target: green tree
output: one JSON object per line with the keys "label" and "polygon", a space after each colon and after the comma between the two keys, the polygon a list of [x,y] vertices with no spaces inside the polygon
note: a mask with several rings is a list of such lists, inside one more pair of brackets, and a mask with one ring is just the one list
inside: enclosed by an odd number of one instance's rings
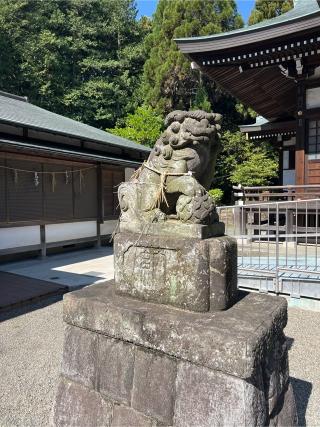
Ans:
{"label": "green tree", "polygon": [[163,118],[149,107],[143,106],[137,108],[133,114],[128,114],[124,121],[124,127],[121,126],[121,123],[114,128],[106,130],[119,136],[129,139],[138,143],[152,147],[160,135],[163,129]]}
{"label": "green tree", "polygon": [[213,83],[205,78],[201,81],[198,70],[190,70],[190,60],[178,50],[175,38],[213,34],[241,27],[244,23],[237,12],[235,0],[195,0],[191,1],[179,0],[160,0],[155,14],[151,34],[146,37],[145,46],[149,55],[144,66],[143,81],[141,89],[141,96],[144,101],[163,114],[176,108],[185,109],[192,107],[194,96],[198,92],[199,86],[204,85],[208,94],[208,101],[212,104],[212,93],[215,89],[210,90],[209,86],[214,87]]}
{"label": "green tree", "polygon": [[195,110],[199,109],[204,111],[211,112],[212,110],[211,102],[209,100],[208,94],[204,85],[200,85],[197,90],[194,101],[193,101],[192,105],[192,109]]}
{"label": "green tree", "polygon": [[233,171],[230,176],[230,181],[234,184],[241,184],[245,186],[257,186],[270,184],[272,179],[278,177],[278,163],[274,158],[269,158],[266,152],[257,150],[252,152],[250,156],[242,163],[237,165]]}
{"label": "green tree", "polygon": [[133,109],[132,95],[140,80],[145,56],[142,42],[144,37],[150,30],[150,24],[147,19],[136,21],[137,12],[134,0],[70,0],[48,1],[20,0],[0,0],[0,18],[1,32],[0,39],[1,89],[28,96],[30,100],[40,106],[102,128],[113,126],[119,118],[124,116]]}
{"label": "green tree", "polygon": [[251,25],[257,23],[266,19],[270,19],[274,17],[278,16],[288,11],[293,8],[293,0],[256,0],[255,5],[250,15],[248,23]]}
{"label": "green tree", "polygon": [[227,199],[231,194],[232,184],[253,185],[264,185],[269,184],[272,179],[277,177],[278,171],[278,157],[276,152],[272,146],[266,141],[260,141],[257,143],[247,140],[241,132],[235,132],[225,131],[222,135],[221,140],[222,146],[222,150],[217,159],[216,174],[214,181],[214,186],[222,189]]}

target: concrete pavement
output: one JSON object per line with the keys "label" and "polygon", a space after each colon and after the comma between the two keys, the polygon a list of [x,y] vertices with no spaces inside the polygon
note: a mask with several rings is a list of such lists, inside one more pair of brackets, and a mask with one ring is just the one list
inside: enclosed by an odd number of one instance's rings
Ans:
{"label": "concrete pavement", "polygon": [[72,289],[96,283],[102,280],[108,280],[113,278],[113,249],[110,245],[105,247],[85,249],[48,256],[44,258],[34,258],[21,261],[11,262],[0,264],[0,271],[8,272],[24,276],[47,281],[67,286]]}

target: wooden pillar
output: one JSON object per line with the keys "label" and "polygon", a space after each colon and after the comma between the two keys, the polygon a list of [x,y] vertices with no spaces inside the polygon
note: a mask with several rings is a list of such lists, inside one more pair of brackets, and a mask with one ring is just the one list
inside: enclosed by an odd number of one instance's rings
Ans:
{"label": "wooden pillar", "polygon": [[282,144],[279,148],[279,167],[278,171],[280,182],[279,184],[281,185],[285,185],[283,183],[283,148]]}
{"label": "wooden pillar", "polygon": [[103,202],[103,184],[102,180],[103,180],[102,166],[100,162],[97,167],[97,246],[100,247],[101,245],[101,233],[100,226],[103,222],[104,221]]}
{"label": "wooden pillar", "polygon": [[46,235],[45,224],[41,224],[40,227],[40,234],[41,252],[41,257],[44,258],[46,257]]}
{"label": "wooden pillar", "polygon": [[297,84],[297,114],[296,119],[297,123],[296,138],[296,152],[295,156],[296,170],[296,185],[305,185],[305,160],[306,138],[306,130],[305,107],[305,87],[304,80],[300,80]]}

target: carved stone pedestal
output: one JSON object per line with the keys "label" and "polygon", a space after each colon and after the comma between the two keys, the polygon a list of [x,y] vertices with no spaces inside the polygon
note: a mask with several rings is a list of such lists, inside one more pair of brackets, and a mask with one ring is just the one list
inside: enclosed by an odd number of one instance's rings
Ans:
{"label": "carved stone pedestal", "polygon": [[171,305],[185,309],[201,312],[223,310],[231,306],[234,302],[237,291],[237,248],[235,240],[227,236],[223,236],[204,239],[185,237],[169,237],[165,235],[147,235],[123,232],[116,235],[114,241],[115,273],[116,293],[129,296],[145,301]]}
{"label": "carved stone pedestal", "polygon": [[198,426],[287,426],[296,425],[296,414],[294,398],[289,380],[287,348],[283,330],[287,320],[286,300],[265,295],[240,293],[234,305],[225,311],[199,313],[164,305],[151,303],[116,294],[113,281],[89,287],[66,295],[64,302],[64,319],[66,326],[62,372],[53,414],[53,423],[57,426]]}

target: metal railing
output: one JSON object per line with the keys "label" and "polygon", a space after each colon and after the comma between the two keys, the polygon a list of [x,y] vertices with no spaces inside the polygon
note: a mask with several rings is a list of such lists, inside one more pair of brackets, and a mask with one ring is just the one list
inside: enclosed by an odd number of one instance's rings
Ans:
{"label": "metal railing", "polygon": [[238,242],[238,269],[239,287],[255,289],[261,291],[287,294],[297,297],[303,296],[320,299],[320,250],[319,246],[320,238],[320,199],[309,199],[278,202],[253,203],[246,205],[224,206],[217,208],[221,221],[225,222],[226,228],[226,233],[236,238]]}
{"label": "metal railing", "polygon": [[320,185],[316,184],[308,185],[298,185],[276,186],[262,186],[252,187],[237,185],[239,186],[233,186],[233,195],[235,200],[243,204],[276,202],[277,201],[283,201],[302,200],[320,198]]}

